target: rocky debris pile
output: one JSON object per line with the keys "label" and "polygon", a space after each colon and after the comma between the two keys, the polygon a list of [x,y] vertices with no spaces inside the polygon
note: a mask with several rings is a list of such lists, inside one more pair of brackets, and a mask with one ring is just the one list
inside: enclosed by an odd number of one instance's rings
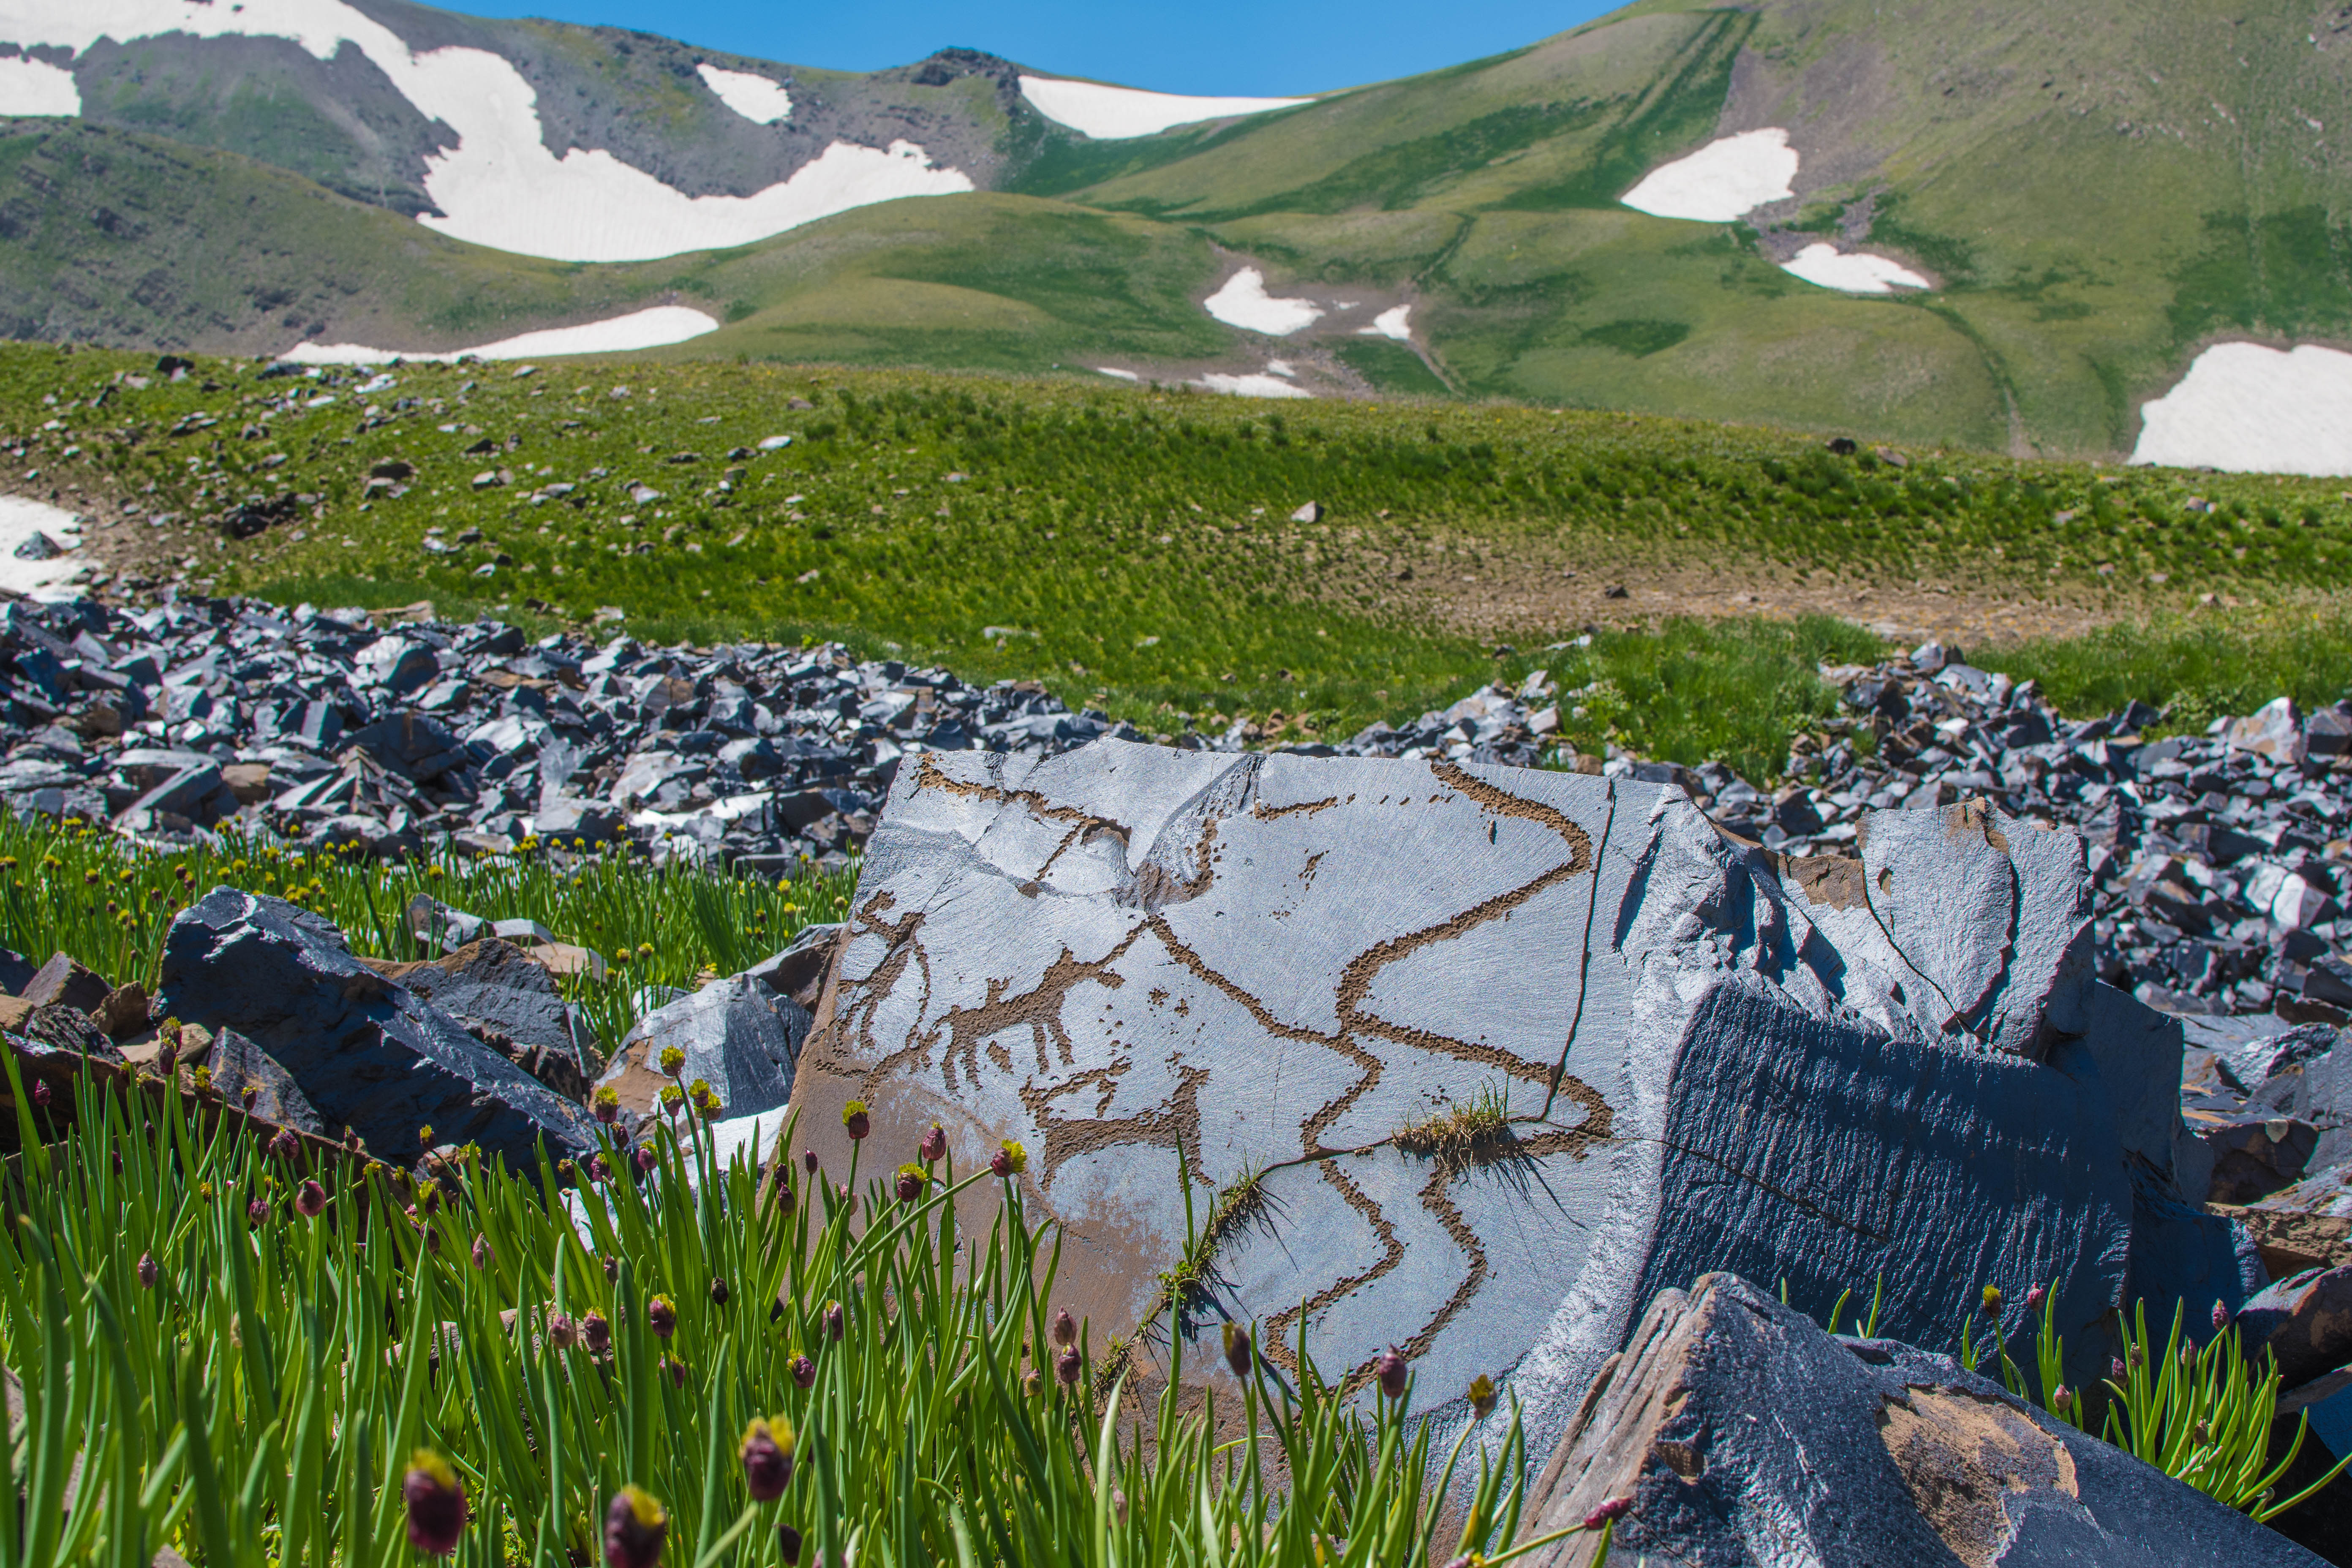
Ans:
{"label": "rocky debris pile", "polygon": [[[1742,1278],[1714,1272],[1657,1296],[1622,1354],[1611,1357],[1529,1498],[1522,1539],[1533,1541],[1598,1517],[1617,1516],[1609,1561],[1725,1564],[1801,1563],[1829,1568],[1874,1568],[1892,1563],[2045,1564],[2297,1568],[2323,1560],[2240,1511],[2021,1400],[1948,1357],[1892,1341],[1833,1336]],[[1598,1536],[1580,1531],[1527,1558],[1547,1568],[1592,1563]]]}
{"label": "rocky debris pile", "polygon": [[0,605],[0,799],[19,812],[78,816],[163,841],[236,826],[393,856],[440,842],[496,853],[530,837],[595,843],[627,836],[663,852],[714,857],[760,874],[782,874],[805,857],[835,864],[863,842],[901,758],[914,751],[974,749],[1046,754],[1122,729],[1097,713],[1071,713],[1033,682],[970,688],[944,670],[853,659],[837,646],[650,649],[624,636],[600,645],[558,635],[533,641],[501,623],[378,625],[363,613],[180,596],[144,611],[85,602]]}
{"label": "rocky debris pile", "polygon": [[[2092,973],[2092,897],[2074,837],[1970,804],[1870,816],[1860,860],[1780,856],[1718,833],[1675,784],[1457,763],[1209,754],[1108,742],[1043,761],[929,754],[902,769],[864,866],[858,905],[794,1081],[802,1134],[825,1160],[847,1159],[846,1106],[862,1100],[884,1159],[940,1122],[961,1169],[985,1163],[1007,1137],[1026,1146],[1029,1181],[1072,1233],[1064,1281],[1077,1311],[1149,1356],[1173,1272],[1204,1281],[1182,1315],[1189,1370],[1214,1364],[1220,1316],[1294,1343],[1307,1300],[1307,1346],[1331,1377],[1362,1381],[1383,1343],[1413,1345],[1425,1408],[1466,1422],[1460,1391],[1485,1372],[1517,1394],[1532,1444],[1556,1440],[1593,1375],[1659,1289],[1720,1267],[1787,1284],[1799,1304],[1823,1312],[1843,1289],[1884,1280],[1887,1332],[1941,1343],[1965,1281],[2053,1280],[2075,1376],[2105,1365],[2112,1310],[2126,1296],[2237,1304],[2267,1281],[2234,1227],[2189,1206],[2176,1167],[2198,1148],[2179,1121],[2179,1026]],[[2023,1307],[1983,1331],[2026,1332]]]}
{"label": "rocky debris pile", "polygon": [[[970,687],[945,670],[855,659],[837,646],[648,648],[629,638],[541,637],[488,620],[460,626],[184,596],[136,612],[81,602],[0,605],[0,799],[18,811],[75,816],[164,841],[234,826],[395,855],[442,842],[497,853],[528,839],[602,842],[619,837],[770,875],[844,858],[862,844],[904,759],[945,751],[1055,756],[1105,734],[1140,738],[1098,712],[1074,713],[1033,682]],[[2200,736],[2143,739],[2159,716],[2146,707],[2069,723],[2028,683],[1972,668],[1932,644],[1900,660],[1823,671],[1842,689],[1845,714],[1797,742],[1790,762],[1801,782],[1767,793],[1717,763],[1688,768],[1618,752],[1577,758],[1558,738],[1563,718],[1602,694],[1560,688],[1543,671],[1483,688],[1402,729],[1375,723],[1342,744],[1298,741],[1276,752],[1530,766],[1545,762],[1682,786],[1721,826],[1779,851],[1851,853],[1863,813],[1985,797],[2009,815],[2077,829],[2097,884],[2095,937],[2102,976],[2172,1012],[2271,1012],[2342,1021],[2352,1002],[2352,707],[2301,715],[2284,700]],[[1238,721],[1222,733],[1174,736],[1178,750],[1241,753],[1266,738]]]}

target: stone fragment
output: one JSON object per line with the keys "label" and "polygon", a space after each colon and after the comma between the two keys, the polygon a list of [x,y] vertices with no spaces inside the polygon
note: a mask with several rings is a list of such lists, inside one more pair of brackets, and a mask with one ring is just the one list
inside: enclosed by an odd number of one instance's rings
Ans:
{"label": "stone fragment", "polygon": [[149,1025],[149,999],[142,986],[135,981],[114,989],[91,1012],[93,1022],[112,1039],[119,1041],[143,1031]]}
{"label": "stone fragment", "polygon": [[[215,1089],[226,1104],[242,1107],[265,1121],[321,1137],[340,1134],[341,1125],[331,1130],[287,1070],[257,1045],[234,1028],[224,1028],[214,1037],[204,1059]],[[247,1107],[244,1096],[248,1088],[255,1091],[254,1100]]]}
{"label": "stone fragment", "polygon": [[[704,1081],[718,1096],[728,1119],[750,1116],[782,1106],[790,1097],[796,1064],[811,1022],[807,1011],[746,974],[720,979],[646,1015],[631,1031],[597,1083],[615,1089],[624,1110],[632,1120],[651,1110],[665,1087]],[[683,1052],[684,1065],[673,1078],[659,1068],[663,1051],[674,1047]]]}
{"label": "stone fragment", "polygon": [[[575,1100],[583,1100],[587,1079],[571,1012],[560,996],[552,973],[520,949],[497,937],[470,942],[437,959],[403,963],[365,958],[359,962],[436,1006],[551,1088]],[[485,1037],[485,1032],[502,1037],[519,1049],[506,1048]]]}
{"label": "stone fragment", "polygon": [[103,1005],[115,989],[102,977],[63,952],[56,952],[24,985],[18,994],[34,1006],[64,1005],[87,1014]]}
{"label": "stone fragment", "polygon": [[2313,1268],[2277,1281],[2247,1301],[2236,1316],[2246,1354],[2256,1355],[2266,1346],[2274,1357],[2284,1388],[2294,1388],[2352,1360],[2352,1266],[2329,1268]]}
{"label": "stone fragment", "polygon": [[2252,752],[2283,763],[2300,763],[2305,753],[2301,721],[2292,699],[2280,697],[2251,715],[2231,721],[2222,733],[2230,750]]}
{"label": "stone fragment", "polygon": [[[1196,753],[1108,740],[1056,758],[919,754],[899,770],[793,1089],[803,1136],[830,1163],[846,1163],[842,1107],[861,1099],[886,1156],[941,1121],[963,1169],[1013,1138],[1028,1149],[1027,1201],[1066,1227],[1065,1287],[1101,1333],[1127,1336],[1162,1311],[1158,1278],[1192,1254],[1186,1209],[1244,1215],[1215,1241],[1209,1291],[1186,1330],[1229,1315],[1290,1343],[1308,1302],[1307,1345],[1333,1379],[1367,1375],[1371,1350],[1393,1341],[1413,1355],[1425,1407],[1443,1409],[1480,1372],[1520,1389],[1533,1440],[1550,1443],[1573,1413],[1572,1387],[1616,1348],[1654,1291],[1720,1265],[1779,1281],[1812,1310],[1884,1277],[1891,1331],[1948,1335],[1957,1280],[2055,1279],[2070,1346],[2096,1354],[2101,1315],[2121,1300],[2141,1202],[2129,1171],[2152,1157],[2163,1198],[2178,1129],[2179,1036],[2077,964],[2083,870],[2072,838],[1979,809],[1864,817],[1865,860],[1793,861],[1716,832],[1679,785],[1456,763]],[[2201,1246],[2231,1258],[2226,1226],[2188,1223]]]}
{"label": "stone fragment", "polygon": [[[1836,1568],[1963,1563],[1974,1568],[2299,1568],[2323,1561],[2242,1513],[2018,1399],[1948,1358],[1892,1341],[1835,1338],[1741,1278],[1713,1272],[1654,1300],[1624,1352],[1610,1359],[1531,1491],[1519,1538],[1528,1542],[1578,1524],[1606,1501],[1631,1500],[1614,1528],[1610,1562]],[[1520,1559],[1534,1568],[1580,1568],[1594,1562],[1597,1533],[1581,1531]]]}
{"label": "stone fragment", "polygon": [[51,1004],[32,1006],[18,1026],[18,1032],[34,1043],[52,1049],[75,1053],[99,1060],[121,1064],[126,1061],[119,1049],[85,1011],[67,1004]]}
{"label": "stone fragment", "polygon": [[351,954],[340,931],[321,918],[287,903],[222,888],[179,914],[166,936],[157,1007],[166,1015],[245,1034],[287,1069],[329,1126],[352,1125],[378,1157],[406,1165],[424,1152],[419,1130],[430,1125],[436,1142],[473,1142],[518,1169],[531,1170],[542,1143],[551,1157],[583,1155],[595,1143],[594,1124],[583,1109],[549,1090],[408,989],[373,972]]}

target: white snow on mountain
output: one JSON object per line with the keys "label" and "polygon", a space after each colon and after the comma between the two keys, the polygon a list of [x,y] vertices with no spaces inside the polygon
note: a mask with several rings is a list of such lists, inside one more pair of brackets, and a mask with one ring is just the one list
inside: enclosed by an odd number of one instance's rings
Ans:
{"label": "white snow on mountain", "polygon": [[1202,302],[1204,310],[1215,319],[1231,325],[1275,336],[1286,336],[1311,325],[1326,312],[1310,300],[1270,297],[1265,290],[1264,274],[1256,268],[1243,268]]}
{"label": "white snow on mountain", "polygon": [[1377,315],[1371,325],[1358,330],[1358,335],[1384,337],[1400,342],[1410,342],[1412,335],[1409,321],[1412,306],[1408,303],[1396,306]]}
{"label": "white snow on mountain", "polygon": [[788,118],[793,104],[788,91],[782,84],[757,74],[729,70],[701,62],[696,69],[708,87],[730,109],[747,120],[762,124],[777,123]]}
{"label": "white snow on mountain", "polygon": [[1769,128],[1722,138],[1693,153],[1655,169],[1620,199],[1624,205],[1658,216],[1708,222],[1729,222],[1763,205],[1790,197],[1801,160],[1785,129]]}
{"label": "white snow on mountain", "polygon": [[0,58],[0,117],[78,117],[81,109],[77,84],[71,73],[58,66],[27,58]]}
{"label": "white snow on mountain", "polygon": [[391,351],[353,344],[298,343],[280,358],[302,364],[368,364],[398,359],[447,363],[467,354],[486,360],[507,360],[593,353],[623,353],[673,344],[716,331],[720,323],[704,312],[683,307],[664,305],[599,321],[533,331],[476,347],[443,353]]}
{"label": "white snow on mountain", "polygon": [[1312,394],[1270,374],[1230,374],[1212,373],[1202,375],[1196,384],[1210,391],[1236,395],[1273,398],[1304,399],[1311,397]]}
{"label": "white snow on mountain", "polygon": [[2282,351],[2251,342],[2214,344],[2199,354],[2183,378],[2161,397],[2142,404],[2143,427],[2131,459],[2135,464],[2210,468],[2231,471],[2325,476],[2352,476],[2352,354],[2310,344]]}
{"label": "white snow on mountain", "polygon": [[176,32],[199,37],[245,36],[288,37],[324,60],[349,42],[381,69],[420,113],[457,132],[457,148],[427,155],[424,186],[441,212],[420,220],[456,238],[525,255],[571,261],[627,261],[750,243],[839,212],[888,199],[971,192],[973,183],[959,170],[936,168],[919,145],[901,140],[882,151],[837,141],[785,181],[745,197],[690,196],[604,151],[572,148],[560,160],[545,146],[533,89],[503,56],[457,46],[415,53],[389,28],[340,0],[0,0],[0,41],[86,49],[102,37],[123,42]]}
{"label": "white snow on mountain", "polygon": [[1793,259],[1780,265],[1785,272],[1818,286],[1852,293],[1889,294],[1898,288],[1923,289],[1932,287],[1928,279],[1886,258],[1864,252],[1841,253],[1832,244],[1818,243],[1803,247]]}
{"label": "white snow on mountain", "polygon": [[[79,591],[68,585],[89,570],[89,563],[80,553],[82,523],[79,517],[57,507],[26,498],[0,495],[0,588],[45,599],[79,596]],[[35,558],[16,555],[16,551],[28,543],[36,533],[44,534],[65,552]]]}
{"label": "white snow on mountain", "polygon": [[1202,97],[1168,94],[1084,81],[1023,75],[1019,79],[1024,96],[1045,117],[1097,140],[1124,139],[1154,134],[1178,125],[1267,111],[1312,101],[1312,98]]}

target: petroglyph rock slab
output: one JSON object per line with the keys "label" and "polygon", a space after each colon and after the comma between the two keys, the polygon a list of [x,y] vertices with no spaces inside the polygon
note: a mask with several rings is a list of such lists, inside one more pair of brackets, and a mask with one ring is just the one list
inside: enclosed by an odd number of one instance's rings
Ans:
{"label": "petroglyph rock slab", "polygon": [[[1210,1365],[1221,1316],[1262,1323],[1266,1342],[1306,1340],[1326,1376],[1361,1379],[1386,1343],[1414,1356],[1423,1408],[1454,1407],[1475,1373],[1517,1376],[1534,1443],[1556,1439],[1581,1388],[1656,1291],[1719,1268],[1789,1283],[1794,1301],[1823,1312],[1841,1290],[1886,1280],[1883,1330],[1941,1343],[1977,1284],[2059,1279],[2070,1345],[2096,1346],[2091,1324],[2120,1294],[2135,1214],[2108,1076],[2168,1070],[2160,1047],[2034,1056],[2058,1018],[2134,1026],[2144,1010],[2066,964],[2083,912],[2077,841],[1977,809],[1911,814],[1877,861],[1788,860],[1717,833],[1675,786],[1454,763],[1203,754],[1107,740],[1057,758],[928,752],[902,764],[793,1088],[803,1138],[838,1172],[849,1155],[840,1111],[855,1097],[872,1108],[866,1171],[894,1167],[937,1119],[967,1171],[1007,1138],[1028,1148],[1027,1203],[1066,1226],[1063,1279],[1100,1343],[1156,1320],[1139,1353],[1165,1353],[1164,1272],[1205,1257],[1203,1289],[1179,1305],[1192,1369]],[[2161,1156],[2167,1131],[2135,1131]]]}

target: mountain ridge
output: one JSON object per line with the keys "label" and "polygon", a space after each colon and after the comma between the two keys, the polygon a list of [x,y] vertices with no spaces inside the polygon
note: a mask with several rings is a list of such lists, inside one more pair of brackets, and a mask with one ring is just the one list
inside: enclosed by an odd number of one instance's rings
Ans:
{"label": "mountain ridge", "polygon": [[[38,285],[0,286],[0,321],[152,345],[279,353],[301,338],[443,352],[608,310],[680,301],[705,310],[711,330],[668,353],[887,359],[1344,395],[1444,393],[1872,432],[2028,454],[2126,455],[2143,438],[2142,403],[2168,394],[2212,343],[2352,346],[2352,174],[2326,132],[2352,122],[2347,16],[2269,0],[2229,17],[2186,0],[2047,9],[2005,0],[1969,11],[1855,0],[1648,0],[1523,47],[1416,76],[1139,134],[1146,95],[1086,83],[1110,108],[1096,138],[1040,110],[1021,64],[962,47],[866,75],[781,65],[617,29],[458,17],[403,0],[257,0],[257,26],[376,28],[436,70],[468,49],[528,89],[530,120],[458,101],[470,130],[429,118],[358,44],[250,38],[95,42],[89,7],[162,24],[192,12],[184,0],[75,0],[68,27],[57,0],[0,0],[0,40],[57,69],[62,37],[84,110],[74,156],[114,155],[77,194],[28,183],[59,121],[5,122],[1,172],[0,249],[16,275],[115,279],[112,307],[34,309]],[[170,163],[173,144],[219,152],[178,194],[149,184],[142,209],[236,278],[215,287],[164,279],[104,216],[133,211],[126,169]],[[1625,201],[1713,152],[1719,169],[1787,167],[1730,218],[1658,217]],[[510,251],[385,246],[372,216],[562,252],[552,267]],[[765,80],[790,110],[759,124],[713,92],[704,68]],[[1248,269],[1292,327],[1218,318],[1216,301]],[[302,306],[234,308],[282,292],[307,257]],[[267,167],[348,204],[293,201]]]}

